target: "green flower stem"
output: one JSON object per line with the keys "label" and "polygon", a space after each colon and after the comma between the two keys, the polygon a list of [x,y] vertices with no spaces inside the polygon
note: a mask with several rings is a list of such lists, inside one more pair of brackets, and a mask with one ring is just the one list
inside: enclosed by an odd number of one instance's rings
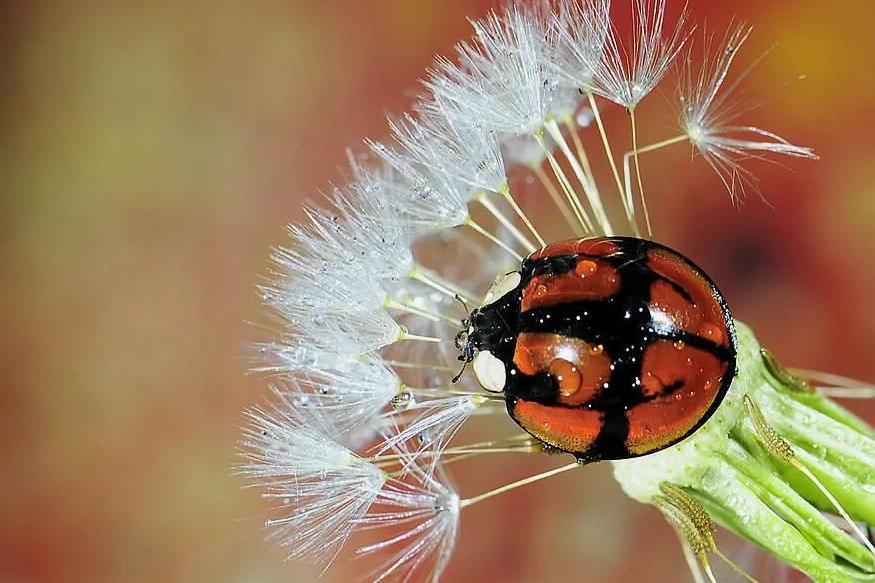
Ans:
{"label": "green flower stem", "polygon": [[[827,398],[807,391],[765,365],[755,336],[743,323],[737,323],[739,342],[739,372],[717,412],[703,427],[679,444],[645,457],[613,462],[616,478],[628,496],[653,505],[660,493],[660,484],[667,482],[683,488],[700,503],[717,523],[758,545],[820,582],[875,581],[875,557],[858,539],[834,525],[821,511],[836,513],[834,508],[818,489],[793,463],[800,463],[824,485],[853,519],[875,524],[875,434],[870,426]],[[794,459],[781,459],[764,446],[755,422],[749,418],[744,405],[745,394],[756,404],[769,426],[792,447]]]}

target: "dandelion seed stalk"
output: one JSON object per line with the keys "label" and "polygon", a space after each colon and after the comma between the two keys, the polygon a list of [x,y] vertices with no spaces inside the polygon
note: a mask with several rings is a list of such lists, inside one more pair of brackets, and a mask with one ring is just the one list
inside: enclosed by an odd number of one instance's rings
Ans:
{"label": "dandelion seed stalk", "polygon": [[610,166],[617,188],[625,209],[627,218],[632,226],[636,235],[640,234],[637,224],[634,217],[634,205],[631,199],[631,193],[625,190],[621,182],[609,141],[595,97],[592,91],[587,91],[586,95],[597,125],[602,142],[605,154],[609,162]]}
{"label": "dandelion seed stalk", "polygon": [[489,199],[487,193],[481,192],[476,197],[477,201],[487,209],[499,222],[502,226],[508,230],[511,234],[529,253],[536,249],[535,245],[527,238],[516,227]]}
{"label": "dandelion seed stalk", "polygon": [[555,176],[565,194],[567,200],[575,215],[580,226],[584,231],[589,233],[593,232],[593,224],[591,219],[583,208],[575,191],[564,171],[552,151],[547,146],[543,136],[535,133],[534,137],[544,153]]}
{"label": "dandelion seed stalk", "polygon": [[551,180],[540,164],[532,165],[532,170],[538,179],[540,183],[571,229],[571,231],[579,235],[585,232],[582,226],[567,205]]}
{"label": "dandelion seed stalk", "polygon": [[[632,138],[632,146],[634,154],[635,171],[637,179],[639,194],[644,215],[648,238],[653,239],[653,231],[643,185],[640,168],[637,133],[637,128],[635,108],[633,107],[629,109],[629,114],[631,126]],[[631,189],[627,191],[631,198]]]}

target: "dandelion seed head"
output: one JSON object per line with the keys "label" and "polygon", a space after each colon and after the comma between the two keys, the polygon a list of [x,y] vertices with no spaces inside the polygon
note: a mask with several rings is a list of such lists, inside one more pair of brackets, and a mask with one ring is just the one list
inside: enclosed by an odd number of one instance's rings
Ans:
{"label": "dandelion seed head", "polygon": [[[457,45],[454,59],[438,57],[424,80],[426,91],[409,112],[388,119],[388,138],[367,141],[365,154],[349,154],[349,180],[332,185],[320,199],[305,208],[306,221],[289,227],[290,243],[274,250],[270,281],[258,287],[279,328],[274,339],[257,345],[256,368],[272,378],[272,406],[251,410],[241,445],[247,464],[239,470],[276,505],[267,524],[271,535],[294,558],[308,559],[327,567],[357,528],[378,539],[358,549],[361,556],[380,555],[373,580],[439,580],[455,545],[461,509],[534,479],[500,487],[479,496],[462,499],[453,484],[446,464],[490,453],[535,452],[539,440],[526,433],[462,447],[455,442],[462,424],[483,416],[506,415],[516,398],[508,383],[530,373],[470,341],[476,316],[492,303],[520,290],[522,275],[490,296],[484,294],[496,277],[520,272],[525,257],[557,239],[553,232],[542,234],[542,217],[561,213],[571,228],[562,238],[599,237],[615,233],[602,200],[602,179],[590,165],[587,150],[599,144],[608,155],[626,221],[618,230],[641,238],[628,159],[641,153],[689,141],[734,194],[755,181],[742,162],[769,154],[814,157],[810,149],[792,145],[776,134],[734,121],[746,110],[732,93],[739,81],[727,82],[729,70],[750,30],[734,24],[716,51],[711,40],[700,70],[694,70],[689,53],[679,83],[681,135],[626,154],[622,182],[593,92],[632,111],[661,82],[689,38],[686,7],[674,23],[666,21],[666,0],[633,0],[631,41],[623,42],[609,20],[609,0],[570,0],[512,4],[473,23],[474,37]],[[615,474],[632,497],[656,504],[663,481],[701,475],[702,462],[695,445],[715,434],[727,444],[737,420],[738,399],[731,399],[695,441],[679,443],[671,452],[616,462]],[[517,332],[498,322],[489,332],[513,353]],[[602,377],[592,390],[623,389]],[[598,265],[590,268],[575,269],[573,277],[592,278]],[[560,358],[575,361],[580,349],[568,345]],[[538,327],[551,321],[550,309],[536,319]],[[575,325],[592,316],[588,309],[576,315]],[[625,310],[625,321],[646,310]],[[640,375],[630,381],[635,388],[645,383]],[[644,361],[640,355],[626,356],[631,363]],[[574,378],[551,373],[560,383]],[[637,186],[643,204],[643,180]]]}

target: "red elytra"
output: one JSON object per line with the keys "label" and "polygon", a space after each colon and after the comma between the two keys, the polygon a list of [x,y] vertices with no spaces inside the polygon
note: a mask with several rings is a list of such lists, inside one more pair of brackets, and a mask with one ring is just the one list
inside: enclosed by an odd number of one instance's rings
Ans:
{"label": "red elytra", "polygon": [[580,239],[555,243],[535,252],[522,262],[520,286],[502,298],[473,312],[468,343],[476,350],[488,350],[505,364],[507,374],[504,391],[510,416],[525,430],[544,443],[589,461],[633,457],[664,449],[691,434],[711,416],[728,389],[736,370],[736,337],[732,319],[721,292],[702,270],[678,253],[659,244],[635,238],[617,237]]}

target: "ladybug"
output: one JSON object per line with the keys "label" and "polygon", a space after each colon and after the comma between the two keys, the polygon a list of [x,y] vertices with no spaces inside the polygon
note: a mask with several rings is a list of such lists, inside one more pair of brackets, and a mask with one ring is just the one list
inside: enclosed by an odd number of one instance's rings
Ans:
{"label": "ladybug", "polygon": [[673,445],[693,433],[712,415],[724,397],[736,373],[737,339],[732,317],[723,296],[711,279],[686,257],[658,243],[631,237],[595,237],[552,243],[523,259],[520,270],[498,277],[480,305],[465,320],[456,342],[461,352],[460,361],[471,362],[479,383],[488,391],[504,393],[508,413],[521,428],[549,447],[574,454],[581,461],[615,460],[646,455]]}

